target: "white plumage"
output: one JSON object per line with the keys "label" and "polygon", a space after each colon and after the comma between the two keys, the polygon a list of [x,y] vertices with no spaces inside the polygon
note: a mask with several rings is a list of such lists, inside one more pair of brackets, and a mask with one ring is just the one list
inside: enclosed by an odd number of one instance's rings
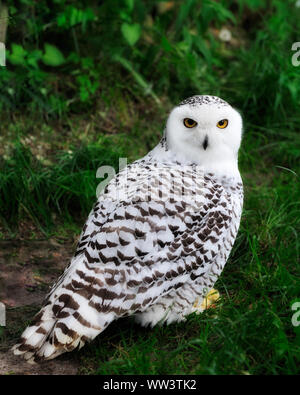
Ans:
{"label": "white plumage", "polygon": [[62,353],[82,346],[103,331],[112,321],[124,316],[135,315],[137,321],[144,325],[185,320],[186,316],[194,311],[202,311],[201,303],[219,276],[228,258],[238,230],[242,208],[243,196],[242,182],[238,169],[238,153],[242,132],[242,121],[239,113],[223,100],[213,96],[195,96],[184,101],[172,111],[168,119],[164,136],[158,145],[143,158],[123,169],[109,184],[99,197],[84,226],[74,258],[49,293],[41,310],[21,336],[20,342],[13,348],[16,354],[21,354],[30,362],[53,358]]}

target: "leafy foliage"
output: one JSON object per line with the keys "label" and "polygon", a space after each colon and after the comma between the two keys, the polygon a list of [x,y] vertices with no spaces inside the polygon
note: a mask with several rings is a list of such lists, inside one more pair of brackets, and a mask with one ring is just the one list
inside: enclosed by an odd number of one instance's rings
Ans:
{"label": "leafy foliage", "polygon": [[[74,2],[64,0],[31,2],[23,0],[15,1],[7,0],[11,20],[8,30],[7,54],[8,68],[2,68],[0,77],[1,95],[0,106],[7,109],[35,109],[44,114],[61,115],[67,112],[79,112],[95,106],[98,98],[102,96],[107,84],[114,84],[115,80],[125,78],[124,89],[132,92],[130,86],[133,82],[142,95],[151,95],[156,101],[159,96],[168,95],[173,102],[195,93],[213,92],[237,104],[243,111],[255,108],[250,114],[254,121],[265,117],[279,120],[288,118],[287,107],[290,113],[298,108],[300,97],[299,69],[291,67],[291,44],[295,41],[300,9],[295,7],[294,0],[282,1],[274,0],[271,8],[267,0],[232,0],[228,1],[196,0],[169,2],[160,1],[146,2],[139,0],[105,0],[99,4],[85,0]],[[224,41],[220,37],[222,28],[226,28],[232,38]],[[282,98],[287,106],[283,109]]]}

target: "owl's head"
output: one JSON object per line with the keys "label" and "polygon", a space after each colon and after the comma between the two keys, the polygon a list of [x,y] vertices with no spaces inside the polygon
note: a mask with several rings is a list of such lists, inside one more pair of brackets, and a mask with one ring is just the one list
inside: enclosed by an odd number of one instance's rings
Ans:
{"label": "owl's head", "polygon": [[172,110],[167,121],[166,130],[166,137],[168,146],[170,150],[182,157],[196,162],[213,171],[220,168],[237,166],[237,158],[242,136],[242,119],[239,113],[225,101],[215,96],[205,96],[194,96],[185,100]]}

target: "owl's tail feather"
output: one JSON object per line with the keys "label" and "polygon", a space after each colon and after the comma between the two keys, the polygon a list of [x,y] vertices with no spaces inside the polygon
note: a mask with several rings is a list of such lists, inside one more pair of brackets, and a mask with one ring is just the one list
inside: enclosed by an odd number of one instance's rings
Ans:
{"label": "owl's tail feather", "polygon": [[79,335],[74,333],[73,335],[67,326],[62,324],[58,319],[51,314],[51,308],[45,306],[34,319],[32,323],[22,334],[18,344],[14,345],[12,349],[15,355],[21,355],[30,363],[41,362],[39,361],[52,359],[65,352],[70,351],[77,347],[78,345],[83,346],[84,342]]}
{"label": "owl's tail feather", "polygon": [[26,361],[32,364],[45,360],[49,360],[55,358],[61,354],[71,351],[78,347],[79,350],[86,342],[91,340],[101,332],[102,328],[89,325],[82,320],[78,321],[78,317],[82,318],[78,312],[70,315],[63,309],[55,316],[53,312],[53,303],[43,307],[39,313],[34,318],[30,326],[25,329],[18,342],[12,349],[15,355],[22,355]]}
{"label": "owl's tail feather", "polygon": [[86,341],[92,340],[101,330],[95,331],[96,333],[87,336],[73,329],[74,325],[73,320],[61,320],[54,317],[48,317],[49,311],[46,305],[35,318],[33,322],[23,333],[18,343],[12,349],[15,355],[22,355],[27,362],[32,363],[40,362],[44,360],[49,360],[55,358],[65,352],[71,351],[78,347],[79,349],[84,345]]}
{"label": "owl's tail feather", "polygon": [[91,279],[97,281],[96,276],[87,276],[85,262],[82,255],[73,259],[71,263],[47,296],[44,305],[38,314],[34,318],[31,324],[23,333],[18,343],[12,349],[15,355],[22,355],[28,362],[32,363],[52,359],[65,352],[71,351],[78,347],[79,349],[87,342],[95,338],[114,318],[114,314],[105,312],[100,312],[97,310],[100,297],[93,303],[92,283],[85,284]]}
{"label": "owl's tail feather", "polygon": [[41,355],[40,350],[48,343],[47,352],[44,356],[50,358],[56,351],[54,345],[50,343],[50,335],[53,330],[54,326],[56,322],[51,311],[47,305],[35,316],[30,326],[25,329],[19,340],[18,344],[14,345],[12,349],[15,355],[21,355],[30,363],[34,363],[36,360],[38,355]]}

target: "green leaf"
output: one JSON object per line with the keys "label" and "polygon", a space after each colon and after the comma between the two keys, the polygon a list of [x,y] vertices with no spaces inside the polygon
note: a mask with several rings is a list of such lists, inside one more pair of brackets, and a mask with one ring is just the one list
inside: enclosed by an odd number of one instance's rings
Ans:
{"label": "green leaf", "polygon": [[172,52],[173,48],[171,44],[165,36],[163,36],[161,41],[161,45],[164,50],[164,51],[168,52]]}
{"label": "green leaf", "polygon": [[60,27],[66,27],[67,25],[67,19],[65,13],[62,13],[58,15],[57,20],[57,25]]}
{"label": "green leaf", "polygon": [[45,44],[44,47],[44,53],[42,57],[42,59],[43,63],[49,66],[56,67],[62,65],[65,61],[64,55],[62,53],[58,48],[50,44]]}
{"label": "green leaf", "polygon": [[84,28],[87,23],[87,22],[92,21],[96,19],[96,16],[94,12],[91,8],[81,9],[76,8],[71,6],[68,6],[62,13],[57,16],[57,24],[58,26],[63,28],[68,29],[75,26],[79,24],[83,24]]}
{"label": "green leaf", "polygon": [[83,17],[83,11],[79,9],[72,7],[70,11],[70,16],[69,14],[70,21],[70,25],[71,27],[74,26],[82,21]]}
{"label": "green leaf", "polygon": [[42,55],[42,51],[38,50],[34,50],[33,52],[29,53],[28,52],[27,61],[28,65],[29,65],[37,69],[39,67],[38,65],[38,61],[41,59]]}
{"label": "green leaf", "polygon": [[133,24],[123,23],[121,26],[121,31],[126,41],[132,46],[138,41],[141,35],[141,28],[140,24],[137,23]]}
{"label": "green leaf", "polygon": [[8,58],[10,62],[11,63],[15,65],[25,65],[26,63],[25,56],[27,55],[27,51],[20,45],[16,44],[12,44],[11,51],[10,55],[8,52]]}
{"label": "green leaf", "polygon": [[133,10],[134,6],[134,0],[125,0],[126,5],[129,11],[131,12]]}

